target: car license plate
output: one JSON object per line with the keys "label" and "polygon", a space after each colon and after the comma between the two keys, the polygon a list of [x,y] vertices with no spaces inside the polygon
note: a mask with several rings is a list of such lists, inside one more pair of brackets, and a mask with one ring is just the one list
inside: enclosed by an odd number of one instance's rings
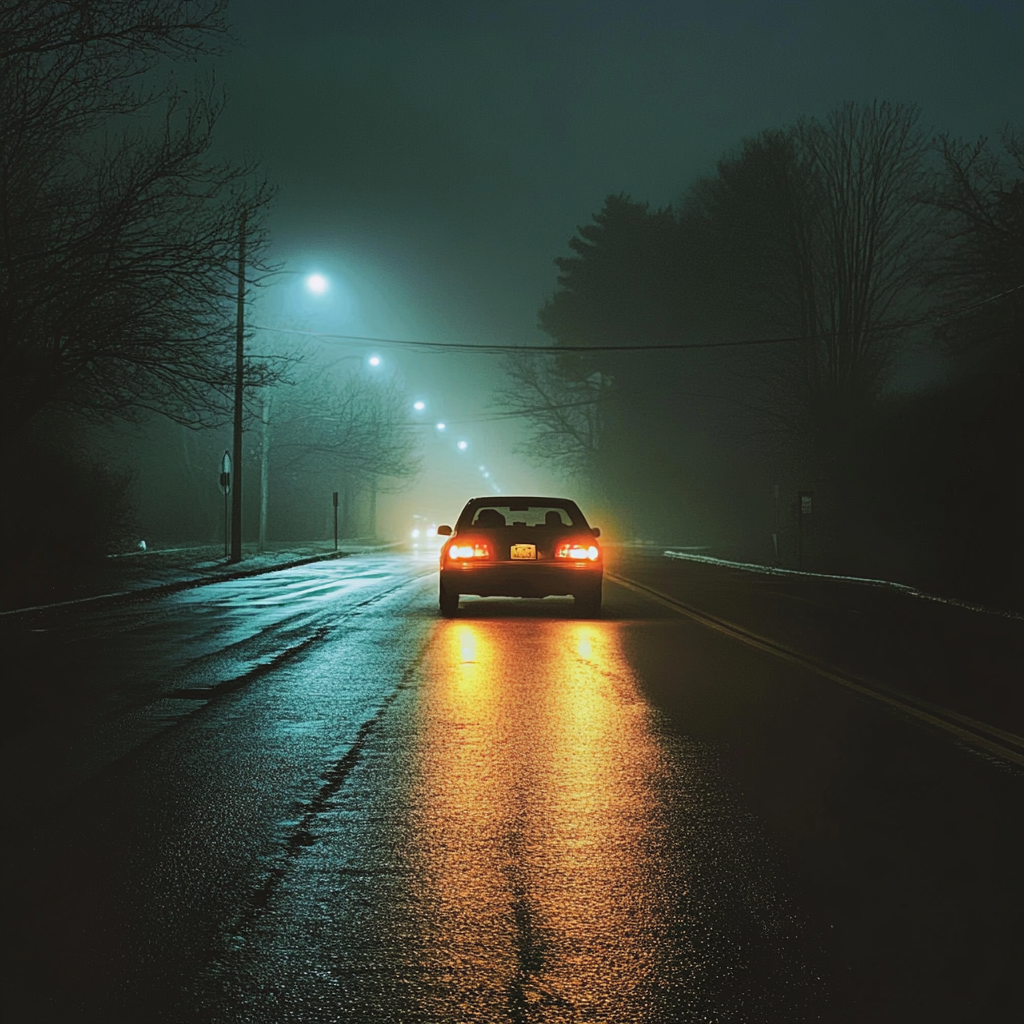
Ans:
{"label": "car license plate", "polygon": [[511,547],[511,559],[516,560],[536,560],[536,546],[533,544],[513,544]]}

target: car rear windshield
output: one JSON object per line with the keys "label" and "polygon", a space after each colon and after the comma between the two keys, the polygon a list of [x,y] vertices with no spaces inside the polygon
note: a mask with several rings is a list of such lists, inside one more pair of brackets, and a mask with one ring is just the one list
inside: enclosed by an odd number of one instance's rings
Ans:
{"label": "car rear windshield", "polygon": [[478,506],[465,512],[470,516],[462,525],[484,528],[495,528],[505,526],[545,527],[554,529],[571,527],[585,529],[586,523],[578,509],[563,504],[504,504],[496,503]]}

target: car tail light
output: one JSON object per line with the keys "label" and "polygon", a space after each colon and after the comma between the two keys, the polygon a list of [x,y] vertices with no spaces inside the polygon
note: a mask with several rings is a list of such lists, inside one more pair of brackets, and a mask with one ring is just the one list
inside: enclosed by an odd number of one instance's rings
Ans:
{"label": "car tail light", "polygon": [[449,559],[454,560],[481,559],[490,559],[491,553],[489,545],[483,541],[464,541],[451,543],[448,547],[447,554]]}
{"label": "car tail light", "polygon": [[584,560],[596,561],[600,555],[598,547],[589,539],[575,540],[559,544],[556,550],[556,557],[561,559]]}

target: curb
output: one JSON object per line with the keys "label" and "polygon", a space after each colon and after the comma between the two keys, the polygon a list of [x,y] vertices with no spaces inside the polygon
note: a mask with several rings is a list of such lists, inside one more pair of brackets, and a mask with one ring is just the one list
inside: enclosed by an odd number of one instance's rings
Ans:
{"label": "curb", "polygon": [[953,597],[936,595],[919,589],[910,585],[883,579],[821,573],[748,563],[689,553],[685,549],[663,550],[662,557],[732,568],[763,575],[798,577],[893,590],[919,599],[956,607],[983,614],[1024,621],[1024,614],[1011,609],[991,607]]}
{"label": "curb", "polygon": [[[76,598],[44,604],[10,609],[0,611],[0,618],[82,604],[112,605],[147,600],[207,585],[242,579],[317,562],[348,557],[359,553],[333,551],[296,559],[271,566],[237,570],[213,577],[200,577],[122,591]],[[397,547],[399,542],[371,548],[372,551],[382,551]]]}

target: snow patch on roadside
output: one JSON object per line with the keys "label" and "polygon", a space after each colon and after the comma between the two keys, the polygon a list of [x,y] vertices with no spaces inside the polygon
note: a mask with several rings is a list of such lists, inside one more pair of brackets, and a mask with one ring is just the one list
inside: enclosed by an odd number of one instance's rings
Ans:
{"label": "snow patch on roadside", "polygon": [[1010,610],[994,608],[954,598],[944,597],[928,593],[907,585],[891,581],[849,576],[824,574],[727,560],[705,555],[698,555],[676,550],[664,550],[662,554],[666,557],[718,565],[766,575],[795,576],[893,589],[918,598],[981,613],[1024,621],[1024,615]]}

